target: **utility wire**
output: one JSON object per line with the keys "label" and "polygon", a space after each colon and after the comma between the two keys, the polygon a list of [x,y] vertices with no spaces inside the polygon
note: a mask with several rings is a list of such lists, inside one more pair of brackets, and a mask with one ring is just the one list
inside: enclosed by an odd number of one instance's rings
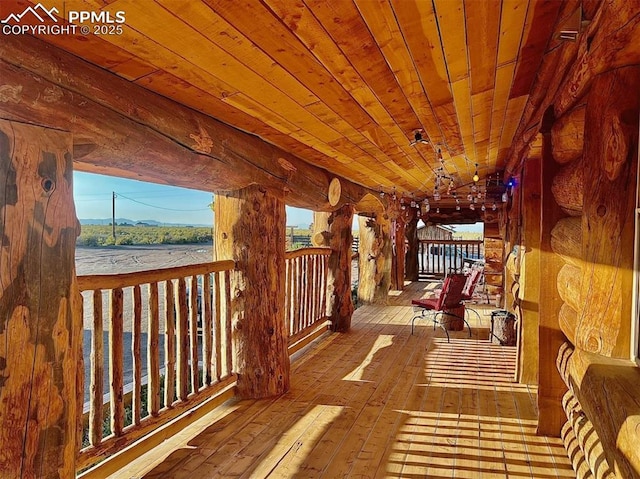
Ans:
{"label": "utility wire", "polygon": [[126,199],[131,201],[145,206],[163,210],[173,211],[180,212],[191,212],[211,210],[208,206],[207,208],[193,209],[178,209],[168,208],[150,204],[133,199],[116,192],[117,197]]}

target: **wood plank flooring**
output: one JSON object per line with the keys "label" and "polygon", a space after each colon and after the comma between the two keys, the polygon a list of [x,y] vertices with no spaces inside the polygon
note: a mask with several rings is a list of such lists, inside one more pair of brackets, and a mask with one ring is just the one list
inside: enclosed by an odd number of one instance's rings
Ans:
{"label": "wood plank flooring", "polygon": [[481,319],[472,321],[472,338],[467,331],[452,333],[448,344],[444,332],[419,321],[414,335],[410,334],[411,298],[424,295],[427,283],[413,283],[401,294],[391,297],[389,307],[365,306],[355,311],[352,330],[345,334],[333,334],[313,344],[292,363],[292,388],[279,399],[230,401],[164,444],[119,471],[113,478],[182,479],[239,477],[244,478],[507,478],[575,478],[560,439],[536,436],[536,390],[512,381],[516,349],[491,344],[488,340],[490,306],[479,306]]}

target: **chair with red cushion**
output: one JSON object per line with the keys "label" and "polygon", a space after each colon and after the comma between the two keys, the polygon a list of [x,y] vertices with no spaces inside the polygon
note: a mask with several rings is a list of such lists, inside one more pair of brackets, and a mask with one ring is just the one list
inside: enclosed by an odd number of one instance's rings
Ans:
{"label": "chair with red cushion", "polygon": [[463,320],[469,329],[469,334],[471,337],[471,329],[466,319],[450,312],[450,310],[463,306],[462,301],[462,295],[463,289],[467,280],[466,276],[462,274],[451,274],[445,280],[442,289],[438,297],[412,300],[412,304],[416,313],[412,319],[412,335],[414,330],[414,324],[416,319],[421,318],[427,319],[432,321],[434,326],[440,326],[445,332],[449,342],[449,334],[445,326],[446,322],[445,317],[453,317]]}
{"label": "chair with red cushion", "polygon": [[464,302],[466,307],[465,312],[471,311],[476,314],[476,315],[480,321],[480,316],[478,312],[474,309],[470,308],[466,305],[466,301],[472,301],[476,288],[479,283],[483,273],[483,268],[479,267],[472,267],[467,276],[466,282],[462,291],[462,302]]}

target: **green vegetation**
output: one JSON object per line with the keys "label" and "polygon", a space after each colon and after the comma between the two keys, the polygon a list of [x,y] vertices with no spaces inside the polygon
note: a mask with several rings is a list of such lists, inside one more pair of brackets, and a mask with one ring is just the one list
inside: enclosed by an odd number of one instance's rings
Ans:
{"label": "green vegetation", "polygon": [[117,225],[115,241],[112,235],[112,225],[83,225],[81,234],[77,241],[77,245],[82,246],[140,245],[161,244],[179,244],[212,243],[213,232],[212,228],[200,227],[146,226]]}

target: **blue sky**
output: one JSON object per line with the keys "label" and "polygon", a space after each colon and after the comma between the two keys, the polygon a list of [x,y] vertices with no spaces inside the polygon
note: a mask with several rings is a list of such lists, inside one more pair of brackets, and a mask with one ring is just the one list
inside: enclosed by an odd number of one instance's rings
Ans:
{"label": "blue sky", "polygon": [[[137,221],[146,220],[154,220],[167,223],[212,225],[213,215],[208,205],[213,201],[211,193],[114,177],[78,172],[74,172],[74,193],[77,215],[79,219],[110,219],[112,214],[112,192],[116,192],[116,217]],[[287,206],[287,225],[306,228],[312,221],[312,211]],[[482,222],[474,225],[459,225],[455,227],[456,231],[482,231]]]}
{"label": "blue sky", "polygon": [[[78,219],[107,219],[112,217],[112,193],[116,192],[116,217],[134,220],[154,220],[166,223],[197,224],[212,225],[214,215],[208,206],[212,200],[211,193],[114,177],[78,172],[74,172],[74,196]],[[287,225],[307,227],[312,221],[312,211],[287,207]]]}

